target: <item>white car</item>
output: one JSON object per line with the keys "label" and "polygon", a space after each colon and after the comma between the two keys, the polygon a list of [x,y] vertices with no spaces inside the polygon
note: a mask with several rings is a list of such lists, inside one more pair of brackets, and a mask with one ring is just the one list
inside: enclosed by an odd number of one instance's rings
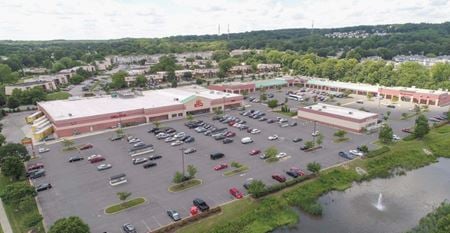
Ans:
{"label": "white car", "polygon": [[276,158],[280,159],[285,157],[288,155],[284,152],[280,152],[280,153],[276,155]]}
{"label": "white car", "polygon": [[184,132],[180,132],[176,134],[173,136],[176,138],[181,138],[185,136],[186,134]]}
{"label": "white car", "polygon": [[269,140],[273,141],[271,140],[277,140],[278,139],[278,135],[274,134],[276,135],[272,135],[268,137],[268,141]]}
{"label": "white car", "polygon": [[101,165],[97,166],[97,170],[99,171],[106,170],[112,167],[112,165],[110,164],[99,164]]}
{"label": "white car", "polygon": [[145,145],[145,143],[141,142],[137,142],[139,143],[135,143],[133,146],[133,147],[137,147]]}
{"label": "white car", "polygon": [[316,131],[312,133],[312,136],[315,137],[319,135],[321,133],[318,131]]}
{"label": "white car", "polygon": [[50,151],[50,149],[48,148],[42,148],[42,147],[38,149],[38,153],[45,153]]}
{"label": "white car", "polygon": [[178,140],[173,142],[172,141],[171,146],[176,146],[180,145],[184,143],[183,141]]}
{"label": "white car", "polygon": [[164,140],[166,142],[172,142],[178,140],[174,137],[169,137]]}
{"label": "white car", "polygon": [[398,136],[394,134],[392,138],[393,138],[393,140],[397,141],[402,139]]}
{"label": "white car", "polygon": [[257,129],[252,129],[250,133],[252,134],[256,134],[261,133],[261,130]]}
{"label": "white car", "polygon": [[284,128],[289,126],[289,124],[288,123],[284,123],[279,126],[282,128]]}
{"label": "white car", "polygon": [[87,160],[89,161],[95,158],[100,157],[102,156],[98,154],[96,154],[88,156]]}
{"label": "white car", "polygon": [[244,144],[252,143],[253,141],[251,137],[245,137],[241,139],[241,143]]}
{"label": "white car", "polygon": [[134,138],[130,140],[129,141],[130,144],[134,144],[142,141],[138,138]]}
{"label": "white car", "polygon": [[364,153],[358,150],[350,150],[349,153],[354,155],[362,157],[363,155],[364,157]]}

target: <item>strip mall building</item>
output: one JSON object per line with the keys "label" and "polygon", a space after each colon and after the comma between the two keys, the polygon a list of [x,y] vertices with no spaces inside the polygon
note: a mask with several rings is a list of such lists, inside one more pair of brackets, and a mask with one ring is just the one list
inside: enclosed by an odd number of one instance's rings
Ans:
{"label": "strip mall building", "polygon": [[207,113],[239,106],[241,106],[243,96],[237,94],[220,92],[203,88],[199,86],[190,86],[186,87],[147,91],[130,94],[120,94],[108,96],[39,102],[38,109],[43,115],[33,114],[39,118],[32,120],[33,124],[32,128],[35,140],[41,140],[49,134],[53,132],[59,137],[65,137],[85,133],[105,130],[122,126],[134,125],[159,121],[184,118],[188,114],[196,114]]}

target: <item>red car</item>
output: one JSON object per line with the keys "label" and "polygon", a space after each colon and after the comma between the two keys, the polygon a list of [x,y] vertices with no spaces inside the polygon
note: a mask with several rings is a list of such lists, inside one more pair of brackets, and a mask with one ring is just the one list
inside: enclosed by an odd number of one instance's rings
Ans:
{"label": "red car", "polygon": [[100,156],[98,157],[96,157],[90,160],[91,163],[95,163],[100,162],[105,160],[105,158]]}
{"label": "red car", "polygon": [[290,171],[297,173],[299,176],[303,176],[306,174],[300,169],[295,167],[291,167],[293,168],[290,168]]}
{"label": "red car", "polygon": [[253,156],[254,155],[260,154],[261,152],[261,151],[257,149],[254,149],[248,153]]}
{"label": "red car", "polygon": [[237,188],[231,188],[229,191],[231,195],[238,199],[240,199],[244,196],[243,195]]}
{"label": "red car", "polygon": [[273,174],[272,177],[274,179],[281,183],[285,182],[286,181],[286,177],[280,174]]}
{"label": "red car", "polygon": [[227,137],[232,137],[236,136],[236,133],[229,131],[224,135]]}
{"label": "red car", "polygon": [[93,148],[93,145],[91,144],[83,144],[85,145],[81,145],[79,148],[80,150],[84,150],[88,149]]}
{"label": "red car", "polygon": [[229,127],[230,126],[233,126],[235,123],[235,121],[232,121],[228,122]]}
{"label": "red car", "polygon": [[32,164],[28,165],[27,170],[28,172],[31,171],[39,169],[44,168],[44,164],[42,163],[34,163],[36,164]]}
{"label": "red car", "polygon": [[224,163],[225,164],[221,164],[214,166],[214,170],[218,171],[223,169],[228,168],[228,165]]}
{"label": "red car", "polygon": [[408,133],[412,133],[411,129],[407,128],[404,128],[400,131]]}

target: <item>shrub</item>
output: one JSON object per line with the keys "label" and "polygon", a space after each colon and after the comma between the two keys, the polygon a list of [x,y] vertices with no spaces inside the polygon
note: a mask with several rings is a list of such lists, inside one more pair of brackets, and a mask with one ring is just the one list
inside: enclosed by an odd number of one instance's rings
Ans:
{"label": "shrub", "polygon": [[43,218],[40,214],[34,213],[30,214],[28,214],[23,217],[23,221],[25,226],[30,227],[30,228],[35,226],[40,223],[43,219]]}
{"label": "shrub", "polygon": [[386,146],[384,146],[375,150],[370,151],[367,153],[367,157],[370,158],[375,157],[382,154],[386,153],[386,152],[390,151],[390,148]]}

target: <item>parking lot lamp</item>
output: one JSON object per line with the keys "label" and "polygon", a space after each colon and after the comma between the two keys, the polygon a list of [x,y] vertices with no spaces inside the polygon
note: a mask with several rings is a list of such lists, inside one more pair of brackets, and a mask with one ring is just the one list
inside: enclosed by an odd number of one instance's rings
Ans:
{"label": "parking lot lamp", "polygon": [[184,157],[184,150],[185,150],[183,147],[179,150],[181,150],[182,164],[182,168],[183,180],[185,177],[185,172]]}
{"label": "parking lot lamp", "polygon": [[314,145],[316,142],[316,136],[314,136],[316,133],[316,123],[318,122],[314,121],[313,124],[314,125],[313,130],[313,139]]}

